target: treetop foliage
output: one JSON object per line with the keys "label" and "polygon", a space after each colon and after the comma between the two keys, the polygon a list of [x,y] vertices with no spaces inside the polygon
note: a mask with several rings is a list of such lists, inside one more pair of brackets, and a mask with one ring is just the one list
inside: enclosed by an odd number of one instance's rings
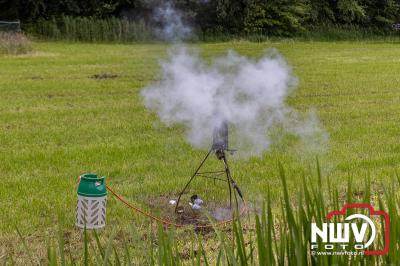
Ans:
{"label": "treetop foliage", "polygon": [[[279,36],[291,36],[316,26],[325,25],[331,25],[354,26],[382,32],[392,31],[392,24],[400,22],[400,0],[267,0],[169,0],[175,7],[182,11],[187,22],[195,25],[199,31],[204,32],[237,34],[238,33],[261,34]],[[82,17],[99,19],[114,17],[125,18],[129,20],[144,21],[151,24],[154,9],[167,1],[159,0],[89,0],[85,1],[73,0],[0,0],[0,20],[7,20],[18,19],[27,24],[33,24],[41,20],[49,20],[63,16]]]}

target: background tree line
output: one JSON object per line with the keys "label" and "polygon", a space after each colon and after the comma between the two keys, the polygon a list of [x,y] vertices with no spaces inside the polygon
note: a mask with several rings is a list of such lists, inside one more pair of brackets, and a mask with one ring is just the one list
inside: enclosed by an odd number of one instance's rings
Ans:
{"label": "background tree line", "polygon": [[[190,23],[197,26],[198,32],[216,34],[220,33],[229,34],[260,34],[270,36],[294,36],[321,26],[352,27],[359,29],[367,29],[379,34],[393,32],[392,25],[400,21],[400,0],[207,0],[171,0],[171,2],[185,14],[185,19]],[[152,24],[152,13],[155,7],[161,4],[161,0],[19,0],[0,0],[0,20],[20,19],[24,25],[34,25],[44,21],[57,21],[61,18],[77,18],[89,21],[98,21],[106,19],[124,19],[130,21],[140,21],[146,24]]]}

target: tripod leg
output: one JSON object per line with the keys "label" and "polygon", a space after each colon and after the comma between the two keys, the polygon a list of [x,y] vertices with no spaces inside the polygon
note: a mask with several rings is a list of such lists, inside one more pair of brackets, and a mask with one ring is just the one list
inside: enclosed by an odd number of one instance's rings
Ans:
{"label": "tripod leg", "polygon": [[232,194],[231,181],[230,172],[225,155],[225,153],[224,152],[222,158],[224,165],[225,171],[227,179],[228,186],[229,190],[230,208],[232,208]]}
{"label": "tripod leg", "polygon": [[[229,168],[228,163],[225,156],[222,157],[224,163],[226,175],[227,175],[228,182],[229,186],[230,198],[230,207],[232,207],[231,204],[232,193],[231,190],[231,182],[233,187],[234,188],[242,199],[243,199],[243,196],[241,191],[232,177],[230,173],[230,169]],[[236,194],[233,195],[235,195],[235,199],[237,207],[238,207],[238,202],[236,196]]]}
{"label": "tripod leg", "polygon": [[229,189],[230,206],[231,209],[232,207],[232,192],[230,179],[227,171],[227,181]]}
{"label": "tripod leg", "polygon": [[205,157],[196,170],[184,187],[182,191],[179,194],[176,205],[175,210],[176,213],[179,205],[181,197],[189,185],[197,174],[198,172],[201,168],[209,156],[212,151],[212,149],[210,149],[210,150]]}

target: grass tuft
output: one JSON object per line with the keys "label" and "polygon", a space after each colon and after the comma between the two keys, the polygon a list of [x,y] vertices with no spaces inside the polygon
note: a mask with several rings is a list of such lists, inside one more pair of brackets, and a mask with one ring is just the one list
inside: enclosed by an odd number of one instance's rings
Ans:
{"label": "grass tuft", "polygon": [[153,32],[143,20],[137,21],[112,17],[102,19],[90,17],[78,17],[62,16],[59,18],[52,18],[48,20],[42,19],[35,23],[27,27],[28,32],[40,38],[50,40],[60,40],[76,42],[119,42],[139,42],[154,39]]}
{"label": "grass tuft", "polygon": [[25,54],[31,51],[32,49],[32,45],[30,39],[25,35],[21,33],[7,32],[1,32],[0,30],[0,54],[10,54],[12,55]]}

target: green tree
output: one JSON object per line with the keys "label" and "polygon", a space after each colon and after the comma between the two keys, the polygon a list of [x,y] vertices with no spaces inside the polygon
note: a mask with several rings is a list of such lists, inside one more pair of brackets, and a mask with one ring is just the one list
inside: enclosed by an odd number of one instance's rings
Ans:
{"label": "green tree", "polygon": [[335,12],[335,5],[336,1],[332,0],[308,0],[306,3],[307,6],[306,11],[306,22],[308,25],[325,24],[329,24],[334,23],[336,19]]}
{"label": "green tree", "polygon": [[358,23],[363,21],[366,17],[366,12],[363,7],[361,3],[357,0],[338,0],[337,5],[337,17],[338,21],[341,21],[347,24]]}
{"label": "green tree", "polygon": [[390,0],[366,0],[365,2],[367,19],[365,24],[366,26],[375,28],[381,31],[387,31],[391,30],[391,25],[394,23],[399,21],[400,17],[400,1]]}
{"label": "green tree", "polygon": [[246,8],[246,2],[248,1],[242,0],[216,0],[217,4],[216,5],[216,16],[217,28],[221,31],[226,31],[232,33],[239,33],[243,31],[244,25],[244,11]]}
{"label": "green tree", "polygon": [[290,36],[304,30],[303,23],[306,12],[306,5],[303,1],[299,0],[250,0],[246,9],[244,28],[245,32],[250,33],[257,33],[282,36]]}

